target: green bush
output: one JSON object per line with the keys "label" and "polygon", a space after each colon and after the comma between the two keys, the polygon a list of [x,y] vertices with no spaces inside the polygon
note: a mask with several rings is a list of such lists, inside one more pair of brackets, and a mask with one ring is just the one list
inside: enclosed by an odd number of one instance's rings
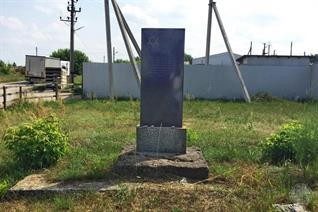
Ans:
{"label": "green bush", "polygon": [[259,92],[254,96],[253,96],[252,100],[254,101],[265,102],[269,102],[281,100],[279,98],[271,95],[270,93],[266,92]]}
{"label": "green bush", "polygon": [[37,169],[38,168],[43,168],[47,167],[56,163],[58,159],[64,155],[68,149],[68,145],[69,141],[68,137],[62,132],[60,120],[54,116],[50,116],[43,119],[37,119],[34,123],[21,125],[22,126],[10,128],[5,132],[4,139],[5,146],[15,154],[17,160],[28,167]]}
{"label": "green bush", "polygon": [[292,122],[283,125],[281,129],[276,133],[267,138],[261,143],[262,155],[262,161],[277,165],[281,165],[287,161],[289,161],[301,166],[306,166],[317,161],[318,154],[318,150],[317,131],[316,127],[310,126],[307,124],[303,124],[296,122]]}
{"label": "green bush", "polygon": [[12,65],[4,63],[4,62],[0,60],[0,73],[7,74],[13,73],[14,71],[14,67],[13,69]]}
{"label": "green bush", "polygon": [[7,181],[3,181],[1,182],[0,180],[0,199],[3,198],[7,191],[8,191],[9,187],[9,183]]}
{"label": "green bush", "polygon": [[262,160],[268,162],[272,164],[281,164],[287,161],[296,162],[296,154],[295,145],[296,141],[300,138],[301,130],[302,132],[304,126],[299,123],[293,122],[289,123],[283,125],[282,129],[278,132],[265,139],[261,144],[262,152]]}
{"label": "green bush", "polygon": [[317,167],[318,160],[318,128],[316,123],[317,119],[314,119],[305,123],[304,122],[304,126],[300,134],[300,137],[298,141],[295,145],[296,152],[296,156],[295,157],[297,162],[302,168],[306,168],[307,165],[311,166],[311,168]]}

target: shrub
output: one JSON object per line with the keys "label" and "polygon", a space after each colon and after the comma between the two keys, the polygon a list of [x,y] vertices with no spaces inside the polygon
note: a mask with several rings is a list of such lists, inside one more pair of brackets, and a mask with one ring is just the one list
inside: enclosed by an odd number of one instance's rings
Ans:
{"label": "shrub", "polygon": [[49,166],[55,164],[60,157],[63,156],[68,149],[68,145],[69,141],[67,136],[62,132],[60,120],[52,115],[46,118],[36,120],[34,123],[21,125],[22,126],[10,128],[5,132],[4,139],[5,146],[15,154],[17,160],[23,164],[31,168],[44,168]]}
{"label": "shrub", "polygon": [[270,93],[266,92],[258,92],[252,99],[254,100],[252,101],[268,102],[276,101],[280,100],[279,98],[271,95]]}
{"label": "shrub", "polygon": [[292,162],[295,162],[296,158],[296,154],[295,145],[296,141],[300,138],[300,134],[303,129],[303,125],[299,124],[301,123],[291,122],[293,123],[288,123],[283,125],[282,129],[278,132],[273,134],[268,138],[267,138],[263,141],[261,145],[262,151],[262,160],[268,162],[272,164],[281,164],[288,160]]}
{"label": "shrub", "polygon": [[0,60],[0,72],[4,74],[9,74],[14,72],[14,68],[9,64],[7,64]]}
{"label": "shrub", "polygon": [[8,191],[9,187],[9,183],[7,181],[3,181],[1,182],[0,180],[0,199],[3,198],[7,191]]}
{"label": "shrub", "polygon": [[287,161],[289,161],[301,166],[301,168],[311,164],[317,162],[318,152],[317,130],[315,126],[311,126],[307,124],[303,124],[296,122],[292,122],[283,125],[281,129],[277,133],[273,134],[268,138],[263,141],[261,145],[262,151],[262,159],[264,162],[268,162],[272,164],[280,165]]}
{"label": "shrub", "polygon": [[296,160],[299,165],[303,168],[305,168],[309,165],[312,166],[311,168],[317,167],[318,160],[318,128],[316,123],[316,119],[312,120],[305,123],[303,128],[300,134],[300,138],[297,143],[296,141],[295,147],[296,151]]}

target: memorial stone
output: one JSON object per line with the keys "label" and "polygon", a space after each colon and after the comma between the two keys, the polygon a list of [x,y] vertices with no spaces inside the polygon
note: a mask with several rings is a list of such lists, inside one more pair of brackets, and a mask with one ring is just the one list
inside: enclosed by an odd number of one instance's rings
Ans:
{"label": "memorial stone", "polygon": [[140,124],[137,128],[137,138],[136,147],[132,146],[125,148],[119,157],[114,169],[117,174],[125,176],[136,176],[156,178],[163,178],[174,175],[192,179],[207,179],[209,171],[208,165],[202,154],[201,150],[195,147],[186,148],[186,129],[182,128],[183,91],[184,69],[184,53],[185,29],[142,29],[141,99]]}
{"label": "memorial stone", "polygon": [[140,125],[137,129],[137,152],[177,153],[186,153],[186,131],[182,126],[183,100],[184,63],[184,55],[185,33],[185,29],[142,29],[142,54],[141,77],[141,110]]}

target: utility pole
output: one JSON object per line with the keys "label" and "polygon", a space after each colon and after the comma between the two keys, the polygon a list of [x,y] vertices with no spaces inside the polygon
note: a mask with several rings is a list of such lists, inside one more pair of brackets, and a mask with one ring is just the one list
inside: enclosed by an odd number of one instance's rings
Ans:
{"label": "utility pole", "polygon": [[69,13],[70,11],[70,16],[63,20],[61,16],[60,19],[61,21],[70,23],[70,67],[71,83],[74,83],[74,75],[75,71],[74,69],[75,65],[74,60],[74,35],[75,31],[74,28],[75,24],[77,21],[76,13],[80,13],[81,12],[81,8],[80,8],[77,10],[75,6],[75,4],[79,1],[77,0],[70,0],[70,2],[68,2],[68,6],[67,9]]}
{"label": "utility pole", "polygon": [[251,40],[250,47],[250,48],[248,52],[248,55],[252,55],[253,43]]}
{"label": "utility pole", "polygon": [[213,8],[213,4],[215,4],[216,3],[212,1],[214,0],[209,0],[209,9],[208,16],[207,33],[206,47],[205,64],[208,65],[209,65],[210,61],[209,62],[210,56],[210,46],[211,38],[212,22],[212,16]]}
{"label": "utility pole", "polygon": [[294,55],[293,54],[293,42],[291,42],[290,49],[290,56]]}
{"label": "utility pole", "polygon": [[262,55],[265,56],[266,54],[266,43],[263,43],[263,50]]}
{"label": "utility pole", "polygon": [[105,19],[106,31],[106,45],[107,49],[108,65],[108,75],[109,81],[108,86],[110,100],[114,98],[114,94],[113,69],[112,47],[111,32],[110,17],[109,0],[104,0]]}
{"label": "utility pole", "polygon": [[116,59],[116,54],[119,52],[117,51],[116,50],[115,45],[113,48],[113,63],[115,63]]}
{"label": "utility pole", "polygon": [[134,55],[132,51],[130,43],[128,39],[127,31],[124,24],[123,19],[123,17],[120,12],[119,7],[116,0],[111,0],[119,26],[127,51],[132,67],[133,68],[135,77],[137,81],[137,83],[140,89],[141,81],[140,72],[136,62],[135,59]]}
{"label": "utility pole", "polygon": [[228,38],[222,21],[219,13],[215,1],[212,5],[220,30],[224,40],[226,46],[231,60],[236,72],[240,82],[243,93],[245,100],[247,103],[251,103],[251,101],[249,93],[246,86],[239,67],[234,57],[232,49]]}
{"label": "utility pole", "polygon": [[116,61],[115,56],[116,53],[115,52],[116,50],[114,46],[113,49],[113,62],[115,62]]}
{"label": "utility pole", "polygon": [[38,56],[38,47],[36,45],[36,56]]}

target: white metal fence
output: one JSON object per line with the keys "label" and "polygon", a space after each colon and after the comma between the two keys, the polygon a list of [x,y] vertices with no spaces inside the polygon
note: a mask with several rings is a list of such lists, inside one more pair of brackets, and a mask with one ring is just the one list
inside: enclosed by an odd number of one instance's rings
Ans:
{"label": "white metal fence", "polygon": [[[252,96],[259,92],[267,92],[274,96],[292,100],[303,99],[310,97],[318,99],[318,64],[304,66],[250,66],[244,65],[240,66],[241,71],[249,91]],[[242,99],[243,97],[237,77],[232,66],[213,66],[185,65],[184,95],[204,99]],[[83,89],[84,95],[88,97],[105,98],[109,97],[108,88],[108,68],[107,64],[101,63],[85,63],[83,74]],[[140,94],[131,66],[128,64],[114,64],[114,88],[116,97],[133,98],[139,98]]]}

